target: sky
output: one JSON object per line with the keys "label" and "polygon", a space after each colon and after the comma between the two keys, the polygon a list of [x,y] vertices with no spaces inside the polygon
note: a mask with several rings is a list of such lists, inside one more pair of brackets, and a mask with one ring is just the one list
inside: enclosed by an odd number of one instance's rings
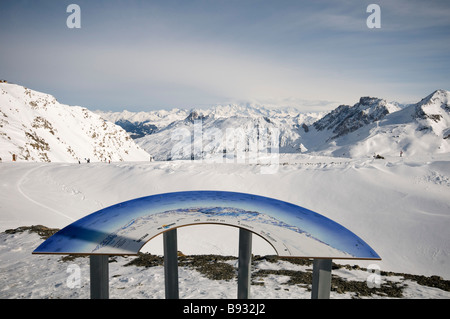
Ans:
{"label": "sky", "polygon": [[[437,89],[450,89],[450,0],[314,0],[158,0],[0,0],[0,78],[39,91],[54,95],[60,103],[83,106],[92,110],[115,111],[147,111],[161,109],[202,107],[231,103],[297,107],[304,112],[330,110],[341,104],[353,105],[363,96],[372,96],[402,103],[415,103]],[[71,3],[80,7],[80,28],[68,28],[67,21],[74,11],[66,12]],[[367,21],[374,11],[366,12],[371,3],[380,7],[380,28],[368,28]]]}

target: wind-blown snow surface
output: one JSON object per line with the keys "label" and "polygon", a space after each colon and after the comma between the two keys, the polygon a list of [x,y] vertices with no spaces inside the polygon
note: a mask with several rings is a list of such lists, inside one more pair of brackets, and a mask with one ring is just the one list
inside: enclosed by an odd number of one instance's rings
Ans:
{"label": "wind-blown snow surface", "polygon": [[19,85],[4,83],[0,83],[0,157],[4,161],[11,161],[14,153],[17,161],[52,162],[72,162],[83,161],[88,158],[92,161],[142,161],[149,160],[150,155],[134,143],[126,131],[120,127],[103,119],[98,115],[82,107],[60,104],[53,96],[28,89]]}
{"label": "wind-blown snow surface", "polygon": [[[39,224],[51,227],[61,228],[86,215],[103,208],[120,202],[148,195],[187,190],[220,190],[250,193],[280,199],[315,211],[343,225],[367,242],[383,259],[379,263],[381,270],[426,275],[437,275],[450,279],[450,253],[448,229],[450,225],[450,159],[447,153],[428,158],[388,158],[384,160],[317,157],[302,155],[281,156],[278,171],[274,174],[261,174],[261,165],[237,164],[223,164],[187,161],[140,163],[102,163],[80,164],[36,163],[0,163],[0,230]],[[230,255],[237,255],[237,229],[225,227],[218,229],[212,226],[193,226],[179,229],[179,250],[186,254],[201,254],[208,253]],[[255,238],[253,252],[260,255],[274,254],[273,249],[261,239]],[[157,254],[162,254],[161,238],[156,238],[145,246],[144,250]],[[367,266],[368,262],[360,261],[360,265]]]}

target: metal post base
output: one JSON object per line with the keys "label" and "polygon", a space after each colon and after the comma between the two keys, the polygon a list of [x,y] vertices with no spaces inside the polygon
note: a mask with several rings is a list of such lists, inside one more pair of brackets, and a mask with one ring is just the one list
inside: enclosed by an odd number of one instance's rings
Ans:
{"label": "metal post base", "polygon": [[165,299],[179,299],[178,273],[177,248],[177,231],[178,230],[174,229],[163,233],[164,253],[164,264],[165,286]]}
{"label": "metal post base", "polygon": [[240,228],[239,237],[239,245],[238,268],[238,288],[237,299],[249,299],[250,295],[251,271],[252,240],[252,233],[244,229]]}
{"label": "metal post base", "polygon": [[331,285],[331,277],[332,259],[314,259],[313,264],[313,269],[312,288],[311,299],[329,299],[330,295]]}
{"label": "metal post base", "polygon": [[90,285],[91,299],[109,299],[109,267],[108,262],[109,256],[105,255],[90,255]]}

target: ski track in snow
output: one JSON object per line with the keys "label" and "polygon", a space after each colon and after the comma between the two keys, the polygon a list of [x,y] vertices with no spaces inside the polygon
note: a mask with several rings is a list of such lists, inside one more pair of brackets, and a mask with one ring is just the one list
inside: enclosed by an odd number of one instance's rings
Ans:
{"label": "ski track in snow", "polygon": [[76,220],[71,217],[44,204],[33,199],[24,192],[22,188],[22,185],[29,176],[29,175],[45,166],[45,164],[38,166],[27,171],[20,179],[17,183],[16,187],[19,193],[25,198],[31,202],[39,206],[60,216],[67,218],[69,221],[73,222]]}

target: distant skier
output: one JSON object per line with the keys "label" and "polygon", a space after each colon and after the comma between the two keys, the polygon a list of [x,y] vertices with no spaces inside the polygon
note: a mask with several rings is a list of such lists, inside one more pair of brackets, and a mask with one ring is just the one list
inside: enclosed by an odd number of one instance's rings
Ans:
{"label": "distant skier", "polygon": [[400,152],[400,157],[402,157],[403,153],[402,149]]}

